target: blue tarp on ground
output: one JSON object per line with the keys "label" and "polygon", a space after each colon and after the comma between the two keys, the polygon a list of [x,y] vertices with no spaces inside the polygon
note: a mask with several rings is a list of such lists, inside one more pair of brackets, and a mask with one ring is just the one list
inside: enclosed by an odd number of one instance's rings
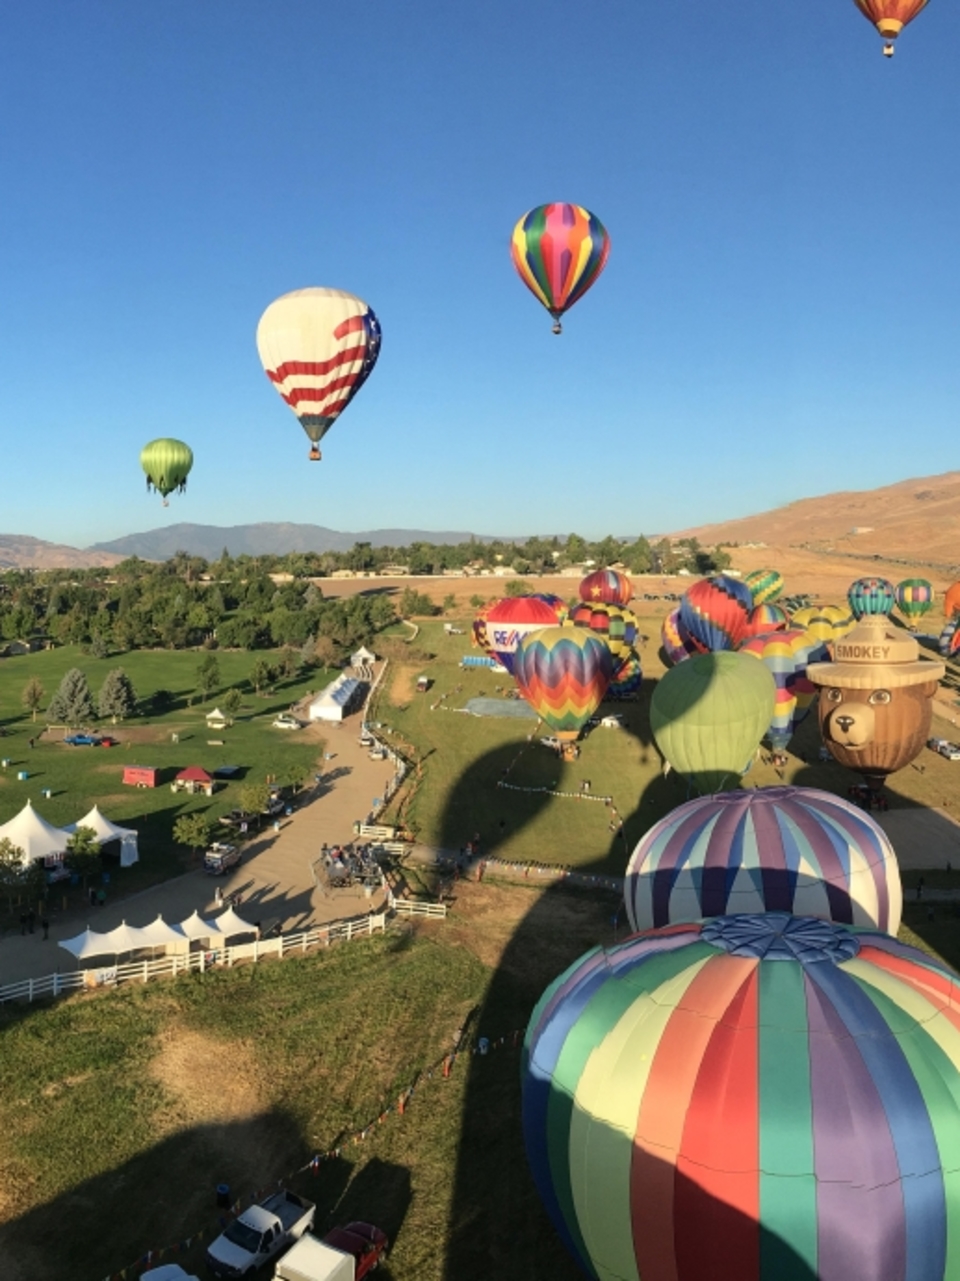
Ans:
{"label": "blue tarp on ground", "polygon": [[496,660],[488,656],[467,655],[461,659],[460,666],[464,668],[472,667],[479,668],[492,668],[497,665]]}
{"label": "blue tarp on ground", "polygon": [[478,716],[501,717],[538,720],[537,714],[529,704],[521,699],[512,700],[508,699],[484,697],[476,697],[469,700],[466,705],[468,711]]}

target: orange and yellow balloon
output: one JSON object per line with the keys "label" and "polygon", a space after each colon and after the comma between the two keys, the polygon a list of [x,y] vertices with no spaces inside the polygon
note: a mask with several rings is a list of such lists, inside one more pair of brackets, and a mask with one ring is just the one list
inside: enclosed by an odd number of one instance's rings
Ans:
{"label": "orange and yellow balloon", "polygon": [[876,28],[885,41],[883,52],[886,57],[893,57],[894,49],[893,41],[898,37],[905,26],[916,17],[926,4],[928,0],[854,0],[858,8]]}

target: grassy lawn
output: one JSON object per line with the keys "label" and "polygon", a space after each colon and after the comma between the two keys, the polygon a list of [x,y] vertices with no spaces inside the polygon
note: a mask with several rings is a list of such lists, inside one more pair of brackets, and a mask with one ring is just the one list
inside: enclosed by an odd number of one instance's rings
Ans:
{"label": "grassy lawn", "polygon": [[[246,682],[258,654],[217,652],[223,690],[236,685],[245,697],[233,726],[223,731],[208,731],[203,716],[216,705],[216,693],[204,704],[195,692],[195,670],[203,654],[175,651],[136,651],[102,660],[86,657],[72,646],[0,661],[0,757],[11,759],[10,767],[0,770],[0,822],[7,822],[29,798],[43,816],[56,825],[74,822],[97,803],[109,819],[138,828],[141,862],[113,878],[126,891],[136,890],[181,871],[189,853],[171,842],[171,829],[178,814],[199,809],[213,818],[237,805],[242,782],[264,782],[269,774],[281,782],[292,765],[312,771],[321,746],[313,731],[284,731],[271,727],[271,719],[310,689],[321,689],[333,673],[315,669],[291,681],[282,681],[271,695],[257,696]],[[170,710],[161,716],[138,715],[116,726],[102,722],[98,728],[115,736],[120,745],[109,749],[65,746],[60,732],[43,734],[31,750],[29,743],[45,726],[41,712],[35,724],[20,704],[21,691],[31,677],[39,677],[50,699],[65,672],[75,665],[85,672],[95,699],[108,669],[123,666],[143,703],[158,689],[168,689],[175,697]],[[242,767],[240,775],[209,798],[171,792],[167,783],[179,769],[196,764],[211,772],[225,763]],[[153,790],[124,786],[121,781],[124,764],[154,765],[161,770],[162,785]],[[27,782],[17,781],[17,770],[29,771]],[[49,800],[40,795],[45,787],[54,793]],[[223,740],[223,746],[209,745],[211,739]]]}
{"label": "grassy lawn", "polygon": [[[342,1147],[341,1156],[291,1180],[291,1187],[319,1203],[318,1229],[355,1216],[379,1222],[397,1242],[385,1275],[412,1281],[437,1281],[444,1274],[450,1226],[480,1224],[492,1182],[526,1224],[528,1241],[511,1250],[514,1263],[495,1273],[506,1281],[540,1275],[564,1281],[577,1275],[542,1214],[523,1159],[518,1117],[519,1050],[511,1033],[524,1024],[545,982],[594,942],[608,937],[610,905],[603,896],[468,886],[446,922],[351,943],[314,956],[68,999],[48,1008],[0,1009],[0,1243],[6,1281],[101,1281],[153,1247],[171,1244],[216,1224],[213,1190],[226,1181],[238,1198],[290,1175],[316,1152]],[[461,1058],[447,1081],[440,1070],[420,1081],[402,1119],[393,1113],[360,1144],[349,1141],[426,1068],[451,1051],[458,1029],[508,1042],[488,1056]],[[454,1270],[465,1279],[492,1275],[483,1257],[491,1244],[479,1236],[471,1248],[478,1264]],[[467,1167],[480,1186],[469,1194],[454,1172]],[[524,937],[524,965],[509,962],[519,931]],[[177,1260],[189,1270],[201,1264],[197,1248]],[[464,1114],[473,1109],[480,1124],[473,1138]],[[502,1248],[511,1244],[512,1227],[504,1223]]]}

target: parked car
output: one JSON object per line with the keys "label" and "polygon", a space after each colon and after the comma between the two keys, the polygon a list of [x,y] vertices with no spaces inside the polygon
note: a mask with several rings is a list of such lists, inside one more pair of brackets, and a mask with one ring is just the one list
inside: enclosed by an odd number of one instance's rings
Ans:
{"label": "parked car", "polygon": [[276,717],[272,723],[274,727],[283,729],[298,730],[302,727],[299,720],[293,716],[288,714],[281,714]]}
{"label": "parked car", "polygon": [[282,813],[285,809],[287,804],[279,794],[273,794],[269,799],[262,813],[270,817],[274,817]]}
{"label": "parked car", "polygon": [[231,868],[237,866],[241,861],[242,854],[239,848],[230,844],[214,842],[205,853],[203,863],[205,872],[212,875],[223,875]]}
{"label": "parked car", "polygon": [[148,1270],[140,1275],[140,1281],[199,1281],[195,1276],[184,1271],[179,1265],[174,1263],[161,1265],[157,1268]]}
{"label": "parked car", "polygon": [[238,828],[244,823],[248,824],[254,821],[257,816],[252,813],[239,808],[234,808],[224,815],[220,816],[218,821],[224,825],[233,828]]}
{"label": "parked car", "polygon": [[954,743],[944,742],[939,750],[941,756],[951,761],[955,761],[960,760],[960,746]]}
{"label": "parked car", "polygon": [[68,745],[75,746],[95,746],[100,744],[100,736],[83,733],[75,733],[64,738],[63,742]]}
{"label": "parked car", "polygon": [[321,1240],[307,1233],[277,1262],[274,1281],[360,1281],[375,1269],[386,1254],[389,1244],[386,1234],[371,1224],[355,1221],[334,1229]]}
{"label": "parked car", "polygon": [[937,753],[941,753],[943,748],[949,746],[947,740],[937,737],[932,737],[926,741],[926,745],[929,749]]}
{"label": "parked car", "polygon": [[241,1277],[252,1273],[300,1239],[314,1223],[315,1205],[286,1189],[248,1208],[232,1221],[222,1234],[212,1241],[206,1252],[206,1264],[217,1278]]}

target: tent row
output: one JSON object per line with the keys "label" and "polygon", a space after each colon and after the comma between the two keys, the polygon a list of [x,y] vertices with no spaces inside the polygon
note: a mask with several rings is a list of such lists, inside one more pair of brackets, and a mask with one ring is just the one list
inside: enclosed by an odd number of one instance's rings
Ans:
{"label": "tent row", "polygon": [[25,806],[16,816],[0,827],[0,839],[6,838],[22,850],[28,862],[41,861],[48,867],[62,862],[70,837],[81,827],[91,828],[95,833],[98,843],[102,846],[113,841],[120,841],[120,866],[128,866],[138,861],[138,834],[136,830],[119,826],[104,816],[96,805],[78,821],[63,828],[57,828],[46,820],[34,809],[31,801],[27,800]]}
{"label": "tent row", "polygon": [[223,944],[230,938],[256,932],[256,927],[242,919],[231,906],[212,920],[203,920],[197,911],[181,923],[172,925],[164,921],[161,914],[153,922],[143,927],[128,926],[125,921],[109,932],[97,932],[89,928],[73,938],[61,941],[59,945],[80,960],[103,956],[119,956],[137,951],[160,948],[179,950],[187,950],[191,942],[205,941]]}

